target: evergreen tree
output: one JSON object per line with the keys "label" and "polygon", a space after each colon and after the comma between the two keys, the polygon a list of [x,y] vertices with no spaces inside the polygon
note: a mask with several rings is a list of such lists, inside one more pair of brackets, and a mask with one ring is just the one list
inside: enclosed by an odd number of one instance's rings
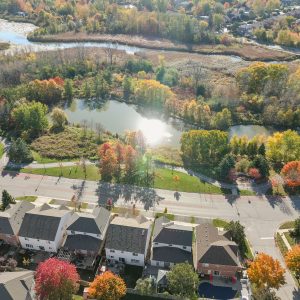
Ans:
{"label": "evergreen tree", "polygon": [[265,156],[266,152],[265,144],[263,143],[259,146],[258,150],[258,154],[264,156]]}
{"label": "evergreen tree", "polygon": [[67,100],[70,101],[72,100],[74,95],[73,88],[71,80],[67,80],[65,81],[64,90],[64,95]]}
{"label": "evergreen tree", "polygon": [[264,177],[268,177],[269,175],[269,171],[270,169],[269,164],[265,157],[261,155],[257,155],[259,156],[255,157],[251,165],[251,167],[256,168],[260,171],[260,174]]}
{"label": "evergreen tree", "polygon": [[23,139],[19,138],[18,139],[13,141],[9,150],[8,155],[11,162],[16,163],[24,163],[31,162],[33,159],[31,152],[28,145],[26,143]]}
{"label": "evergreen tree", "polygon": [[227,154],[221,161],[218,168],[219,170],[219,174],[221,178],[227,178],[228,175],[231,169],[233,169],[235,166],[235,159],[233,155],[229,154]]}
{"label": "evergreen tree", "polygon": [[7,207],[9,204],[14,203],[15,203],[15,201],[13,197],[6,191],[8,190],[3,190],[2,195],[2,210],[4,211]]}

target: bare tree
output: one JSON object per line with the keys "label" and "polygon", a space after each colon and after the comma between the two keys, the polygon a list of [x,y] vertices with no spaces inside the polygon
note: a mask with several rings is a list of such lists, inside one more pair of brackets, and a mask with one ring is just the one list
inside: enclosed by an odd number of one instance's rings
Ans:
{"label": "bare tree", "polygon": [[197,89],[199,85],[199,83],[203,75],[202,68],[201,64],[194,62],[190,60],[189,60],[186,67],[187,67],[187,72],[188,76],[192,77],[194,83],[195,93],[195,94],[197,93]]}

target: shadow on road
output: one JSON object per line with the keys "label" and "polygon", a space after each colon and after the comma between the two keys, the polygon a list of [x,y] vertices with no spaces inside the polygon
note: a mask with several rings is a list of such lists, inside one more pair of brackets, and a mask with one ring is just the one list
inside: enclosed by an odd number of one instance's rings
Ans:
{"label": "shadow on road", "polygon": [[143,204],[145,210],[148,210],[157,204],[165,198],[158,196],[155,190],[151,188],[147,188],[128,185],[114,184],[103,182],[99,182],[97,187],[96,194],[98,198],[98,205],[102,206],[106,205],[108,199],[111,199],[113,203],[117,202],[120,198],[124,200],[124,202],[139,202]]}
{"label": "shadow on road", "polygon": [[[286,203],[286,199],[284,196],[280,196],[276,195],[277,196],[271,195],[265,195],[265,196],[272,208],[279,207],[279,209],[287,215],[291,215],[293,214],[289,207]],[[298,210],[299,210],[299,206],[298,208],[294,207]]]}

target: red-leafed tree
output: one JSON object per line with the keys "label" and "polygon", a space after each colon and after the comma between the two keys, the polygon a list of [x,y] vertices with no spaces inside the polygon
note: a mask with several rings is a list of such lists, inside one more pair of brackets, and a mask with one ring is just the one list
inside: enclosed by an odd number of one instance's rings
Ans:
{"label": "red-leafed tree", "polygon": [[104,143],[99,149],[100,163],[99,168],[100,166],[100,170],[101,178],[106,181],[111,181],[114,175],[116,174],[118,167],[117,157],[113,148],[109,143]]}
{"label": "red-leafed tree", "polygon": [[248,172],[248,175],[253,178],[256,179],[260,179],[262,177],[259,170],[256,168],[250,168]]}
{"label": "red-leafed tree", "polygon": [[38,300],[72,300],[72,294],[76,292],[78,288],[78,284],[77,283],[80,279],[75,267],[75,266],[67,262],[61,261],[55,258],[52,258],[40,263],[37,269],[35,279],[35,289]]}
{"label": "red-leafed tree", "polygon": [[284,166],[281,171],[281,173],[287,186],[292,187],[299,187],[300,185],[300,161],[291,161],[284,165]]}

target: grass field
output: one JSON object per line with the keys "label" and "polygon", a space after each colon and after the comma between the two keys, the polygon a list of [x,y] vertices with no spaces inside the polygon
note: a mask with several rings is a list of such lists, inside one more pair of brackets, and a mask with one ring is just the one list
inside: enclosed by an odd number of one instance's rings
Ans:
{"label": "grass field", "polygon": [[[176,190],[180,192],[189,192],[202,193],[217,194],[230,193],[230,191],[221,189],[210,184],[201,182],[198,178],[176,171],[174,171],[167,169],[156,169],[156,175],[154,185],[155,189],[156,188],[171,190]],[[42,169],[24,168],[19,171],[23,173],[36,174],[50,176],[62,177],[74,179],[84,179],[85,177],[82,167],[78,166],[71,167],[59,167]],[[98,168],[93,165],[88,165],[87,170],[86,179],[88,180],[97,181],[101,179]],[[176,182],[173,180],[174,176],[178,176],[179,180]]]}
{"label": "grass field", "polygon": [[218,219],[213,219],[213,226],[223,228],[230,223],[222,219],[220,219],[216,218]]}
{"label": "grass field", "polygon": [[[207,183],[201,181],[197,178],[184,173],[163,168],[164,169],[157,169],[155,178],[154,187],[157,188],[171,190],[177,190],[183,192],[208,193],[206,194],[223,194],[225,193],[230,194],[230,191],[226,190],[223,190],[220,188]],[[174,181],[174,176],[178,176],[179,178],[178,182]]]}
{"label": "grass field", "polygon": [[0,144],[0,159],[1,159],[4,153],[4,146],[1,142]]}
{"label": "grass field", "polygon": [[291,232],[285,232],[284,234],[290,245],[292,247],[296,245],[296,242],[294,238],[293,239],[290,233]]}
{"label": "grass field", "polygon": [[293,229],[295,225],[295,221],[289,221],[284,223],[278,228],[281,229]]}
{"label": "grass field", "polygon": [[[78,166],[74,166],[70,167],[61,167],[63,168],[57,167],[52,168],[40,169],[24,168],[20,170],[20,172],[32,174],[37,174],[42,175],[59,177],[59,176],[67,178],[76,179],[84,179],[85,177],[82,167]],[[93,165],[90,165],[86,166],[86,179],[89,180],[96,181],[100,180],[100,176],[99,171],[97,167]]]}
{"label": "grass field", "polygon": [[21,197],[16,197],[15,200],[19,200],[24,201],[32,202],[36,201],[37,197],[38,196],[19,196]]}

